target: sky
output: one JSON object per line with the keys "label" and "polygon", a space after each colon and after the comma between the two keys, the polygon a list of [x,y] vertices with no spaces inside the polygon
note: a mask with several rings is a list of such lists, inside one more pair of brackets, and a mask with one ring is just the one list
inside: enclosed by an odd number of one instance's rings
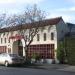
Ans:
{"label": "sky", "polygon": [[38,8],[39,8],[44,11],[46,11],[47,14],[48,12],[47,17],[47,18],[51,18],[63,16],[62,17],[65,22],[75,23],[75,0],[0,0],[0,14],[6,13],[7,14],[11,14],[9,15],[15,14],[22,13],[25,9],[27,6],[32,6],[33,4],[37,4]]}

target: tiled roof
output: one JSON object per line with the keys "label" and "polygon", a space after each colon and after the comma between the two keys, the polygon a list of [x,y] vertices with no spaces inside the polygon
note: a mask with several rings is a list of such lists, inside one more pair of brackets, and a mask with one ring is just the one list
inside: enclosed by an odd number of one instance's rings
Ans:
{"label": "tiled roof", "polygon": [[57,17],[55,18],[47,19],[45,20],[33,23],[28,23],[20,25],[9,27],[0,29],[1,34],[3,32],[5,32],[14,31],[22,29],[28,29],[37,27],[41,27],[49,25],[57,25],[55,24],[59,23],[59,21],[63,18],[61,17]]}

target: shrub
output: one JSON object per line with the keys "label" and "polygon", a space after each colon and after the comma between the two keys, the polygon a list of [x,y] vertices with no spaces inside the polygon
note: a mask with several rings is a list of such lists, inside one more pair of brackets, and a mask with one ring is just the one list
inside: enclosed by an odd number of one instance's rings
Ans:
{"label": "shrub", "polygon": [[71,37],[73,36],[69,37],[66,37],[66,46],[67,54],[68,64],[75,65],[75,37]]}
{"label": "shrub", "polygon": [[40,60],[40,54],[36,53],[33,53],[31,58],[37,60],[35,61]]}
{"label": "shrub", "polygon": [[59,42],[57,50],[57,58],[59,61],[59,63],[64,63],[64,47],[63,42]]}

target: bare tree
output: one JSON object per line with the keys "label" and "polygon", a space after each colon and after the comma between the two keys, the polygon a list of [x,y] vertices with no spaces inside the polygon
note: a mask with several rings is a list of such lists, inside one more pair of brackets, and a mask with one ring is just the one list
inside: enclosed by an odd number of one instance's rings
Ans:
{"label": "bare tree", "polygon": [[[31,7],[27,7],[23,14],[19,15],[15,15],[11,17],[10,17],[6,20],[10,22],[7,23],[12,26],[15,25],[21,25],[22,28],[23,23],[24,24],[30,23],[32,26],[32,27],[28,29],[24,29],[24,30],[21,28],[19,29],[21,30],[18,30],[19,35],[23,35],[24,36],[24,40],[23,40],[25,45],[24,46],[23,48],[25,52],[25,56],[26,56],[26,52],[28,47],[32,42],[34,37],[38,32],[39,31],[38,24],[40,25],[40,23],[44,18],[45,20],[46,15],[47,14],[43,11],[37,8],[37,5],[35,5]],[[28,32],[26,35],[26,31],[28,30]],[[36,26],[35,29],[33,26]],[[28,37],[27,35],[28,33]]]}
{"label": "bare tree", "polygon": [[24,13],[26,20],[27,23],[30,23],[28,22],[32,23],[36,21],[40,21],[44,19],[46,15],[45,12],[46,11],[43,11],[37,8],[37,7],[36,3],[33,7],[29,8],[27,7]]}
{"label": "bare tree", "polygon": [[[25,34],[24,36],[25,46],[25,55],[26,57],[26,52],[28,47],[32,42],[34,37],[38,32],[39,31],[38,24],[40,25],[40,23],[44,18],[45,20],[46,15],[45,12],[39,9],[38,9],[36,5],[32,6],[34,7],[28,8],[27,8],[23,15],[24,16],[23,21],[21,18],[23,24],[24,23],[29,23],[33,25],[31,26],[37,26],[35,27],[36,28],[32,27],[29,29],[28,30],[28,35],[27,38]],[[26,32],[21,32],[19,33],[24,34]],[[24,20],[25,20],[25,21],[24,22]],[[37,22],[38,22],[38,23],[37,24]]]}
{"label": "bare tree", "polygon": [[1,14],[0,17],[0,28],[2,28],[5,24],[6,14]]}

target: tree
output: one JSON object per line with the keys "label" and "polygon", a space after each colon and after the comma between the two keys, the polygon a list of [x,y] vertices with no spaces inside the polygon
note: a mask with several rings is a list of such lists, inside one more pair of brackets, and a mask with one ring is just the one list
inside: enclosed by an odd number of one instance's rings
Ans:
{"label": "tree", "polygon": [[57,59],[60,61],[58,62],[63,64],[65,59],[65,55],[64,48],[64,41],[60,41],[58,45],[57,52]]}
{"label": "tree", "polygon": [[28,37],[27,34],[25,34],[27,30],[27,29],[24,29],[24,30],[20,28],[20,30],[18,30],[19,35],[23,35],[24,37],[23,41],[24,41],[25,44],[23,48],[25,51],[25,55],[26,57],[26,52],[28,47],[31,43],[32,42],[34,37],[38,32],[39,31],[38,24],[40,25],[40,23],[44,18],[45,20],[46,15],[47,14],[43,11],[37,8],[37,5],[32,6],[34,7],[27,7],[23,14],[19,15],[13,15],[13,16],[8,18],[7,21],[10,21],[7,23],[11,26],[16,25],[20,25],[21,28],[23,24],[27,24],[28,23],[32,25],[33,27],[35,24],[36,27],[35,28],[31,27],[29,30],[28,28]]}
{"label": "tree", "polygon": [[[20,22],[22,22],[22,25],[23,23],[31,23],[33,26],[36,25],[36,27],[35,28],[32,27],[32,28],[29,29],[28,36],[24,35],[24,41],[25,41],[25,53],[26,52],[29,45],[31,44],[35,35],[36,35],[38,32],[39,31],[38,24],[40,25],[40,23],[42,20],[45,19],[46,14],[45,14],[46,13],[37,8],[37,6],[35,5],[33,7],[30,8],[28,8],[25,11],[23,15],[20,15],[21,16],[21,19]],[[20,32],[22,34],[26,33],[22,31],[21,29]],[[38,22],[38,23],[35,23],[35,22]],[[25,20],[25,21],[24,21]],[[21,23],[20,24],[21,24]],[[26,30],[25,31],[26,31]],[[27,41],[28,40],[28,41]]]}
{"label": "tree", "polygon": [[1,14],[0,17],[0,28],[4,26],[2,25],[5,25],[6,14]]}

